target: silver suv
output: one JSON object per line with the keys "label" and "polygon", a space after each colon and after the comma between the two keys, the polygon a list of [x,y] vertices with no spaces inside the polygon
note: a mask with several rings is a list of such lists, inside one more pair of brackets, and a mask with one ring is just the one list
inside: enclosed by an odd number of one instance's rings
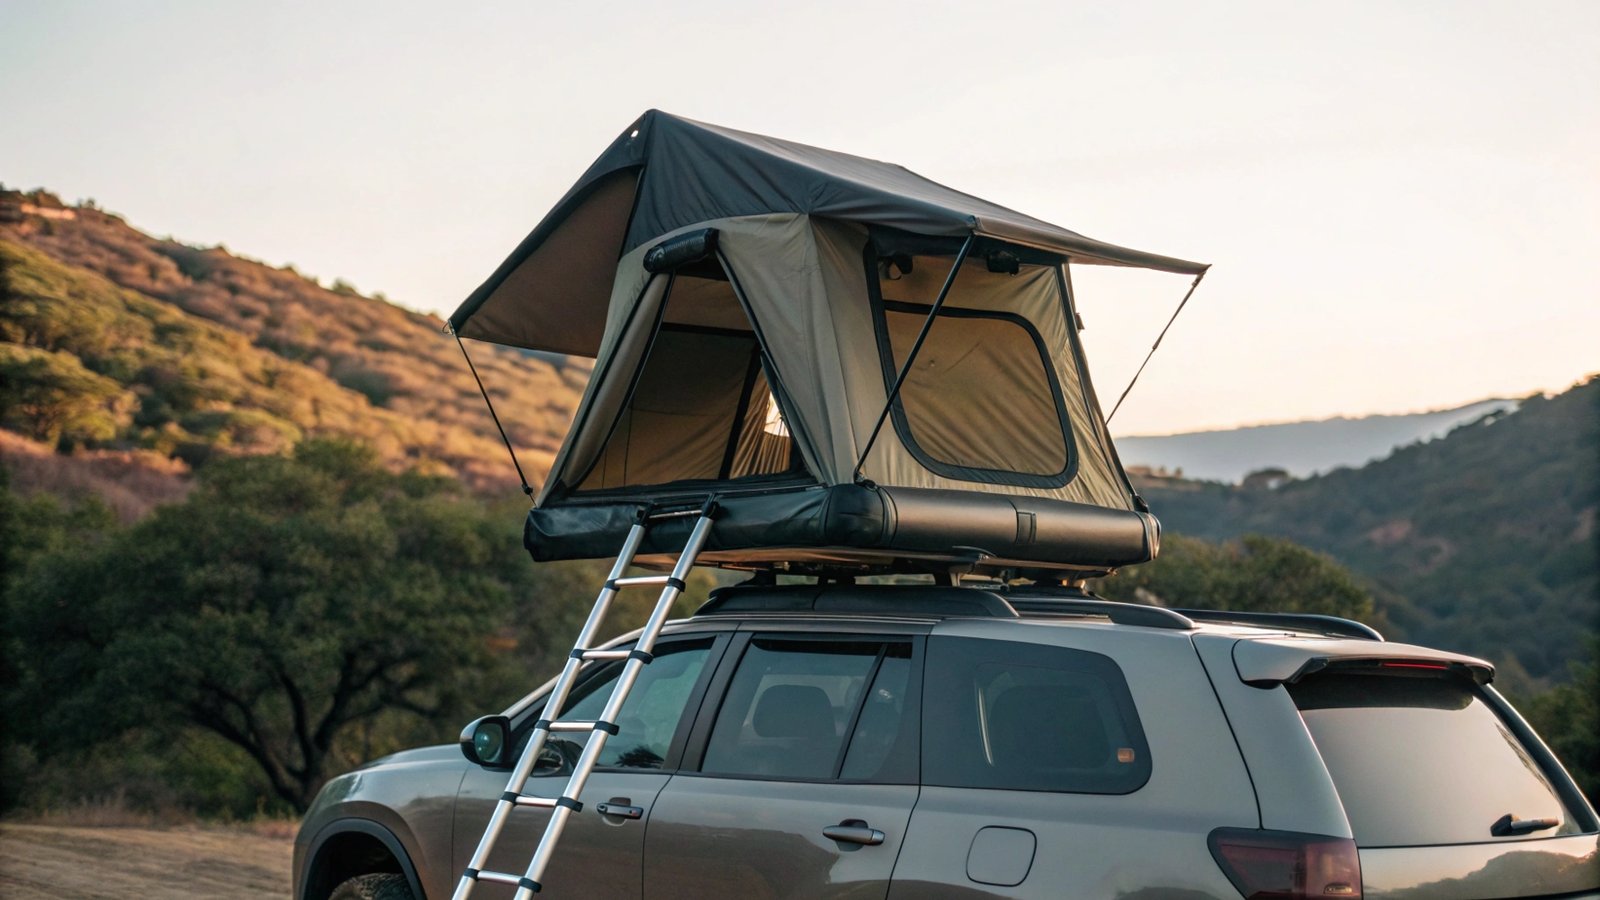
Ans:
{"label": "silver suv", "polygon": [[[1492,667],[1474,658],[1385,641],[1365,625],[1331,617],[1170,610],[1100,601],[1066,589],[843,585],[723,588],[691,618],[669,624],[626,705],[542,883],[548,896],[707,900],[714,898],[1381,898],[1600,897],[1600,832],[1595,814],[1547,748],[1490,684]],[[468,725],[460,744],[392,755],[328,783],[304,821],[294,849],[297,898],[449,898],[551,686],[547,684],[507,710]],[[523,871],[549,813],[520,807],[489,862],[496,871]],[[563,718],[595,719],[621,664],[595,662],[586,669]],[[526,793],[557,797],[580,748],[553,734]],[[474,897],[510,897],[511,888],[484,882]]]}

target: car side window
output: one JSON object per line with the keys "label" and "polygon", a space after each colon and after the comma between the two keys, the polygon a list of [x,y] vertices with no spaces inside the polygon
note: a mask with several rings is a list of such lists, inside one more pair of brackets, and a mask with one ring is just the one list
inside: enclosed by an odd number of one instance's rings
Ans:
{"label": "car side window", "polygon": [[929,639],[924,727],[924,783],[941,786],[1109,794],[1129,793],[1143,786],[1152,770],[1148,747],[1123,675],[1114,661],[1102,654],[1038,644],[936,636]]}
{"label": "car side window", "polygon": [[[656,769],[662,766],[686,706],[705,668],[712,642],[708,640],[676,643],[658,648],[655,659],[642,669],[617,718],[618,733],[608,739],[597,763],[601,767]],[[599,718],[623,669],[624,662],[616,661],[608,664],[595,675],[584,680],[568,703],[562,719],[591,720]],[[575,759],[582,746],[554,734],[548,742],[571,745],[559,749],[570,759]]]}
{"label": "car side window", "polygon": [[915,778],[916,728],[910,694],[913,649],[910,641],[859,639],[818,640],[756,637],[751,640],[735,671],[713,725],[701,769],[704,774],[777,779],[879,781],[900,783]]}

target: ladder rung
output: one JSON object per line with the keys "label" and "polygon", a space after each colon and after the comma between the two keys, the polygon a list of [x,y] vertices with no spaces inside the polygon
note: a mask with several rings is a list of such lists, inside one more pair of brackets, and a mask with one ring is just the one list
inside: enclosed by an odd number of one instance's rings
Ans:
{"label": "ladder rung", "polygon": [[[550,722],[546,728],[552,733],[593,732],[603,723],[591,720],[575,720],[573,721],[560,721]],[[611,730],[608,728],[600,730]]]}
{"label": "ladder rung", "polygon": [[674,580],[670,575],[655,575],[651,576],[635,576],[614,579],[610,584],[616,588],[640,585],[664,585]]}
{"label": "ladder rung", "polygon": [[499,872],[489,871],[478,871],[475,876],[476,880],[501,883],[512,885],[519,885],[522,879],[522,876]]}
{"label": "ladder rung", "polygon": [[552,809],[557,806],[557,799],[525,795],[517,795],[514,800],[515,805],[535,808]]}
{"label": "ladder rung", "polygon": [[611,660],[620,660],[629,658],[632,653],[632,650],[585,650],[580,652],[579,659],[586,661]]}

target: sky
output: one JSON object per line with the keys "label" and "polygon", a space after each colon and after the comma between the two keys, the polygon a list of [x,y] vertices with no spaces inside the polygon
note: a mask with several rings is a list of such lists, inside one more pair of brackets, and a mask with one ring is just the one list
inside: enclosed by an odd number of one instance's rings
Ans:
{"label": "sky", "polygon": [[[1600,368],[1600,2],[1339,2],[758,3],[684,0],[674,3],[73,3],[9,0],[1,4],[0,183],[96,201],[144,230],[347,281],[412,308],[448,313],[495,268],[618,132],[648,108],[900,163],[932,179],[1102,240],[1214,265],[1112,424],[1116,434],[1170,433],[1254,423],[1445,408],[1488,397],[1561,390]],[[1180,276],[1083,267],[1073,273],[1096,387],[1109,410],[1188,285]]]}

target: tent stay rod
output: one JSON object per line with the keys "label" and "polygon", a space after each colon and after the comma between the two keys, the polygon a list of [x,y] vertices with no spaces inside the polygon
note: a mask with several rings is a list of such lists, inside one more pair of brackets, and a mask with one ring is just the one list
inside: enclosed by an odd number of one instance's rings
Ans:
{"label": "tent stay rod", "polygon": [[977,237],[976,232],[971,232],[961,247],[935,301],[926,317],[905,361],[902,365],[888,394],[885,405],[852,472],[852,482],[861,481],[861,470],[896,402],[901,389],[928,335],[935,320],[950,292],[960,269],[971,250]]}
{"label": "tent stay rod", "polygon": [[1176,319],[1192,296],[1208,270],[1202,270],[1195,276],[1194,280],[1167,323],[1160,332],[1147,355],[1114,406],[1110,414],[1106,416],[1105,421],[1108,425],[1130,392]]}
{"label": "tent stay rod", "polygon": [[445,328],[456,341],[485,402],[489,412],[506,448],[518,476],[523,493],[531,499],[534,492],[528,482],[505,429],[500,421],[484,384],[464,345],[460,336],[448,322]]}

